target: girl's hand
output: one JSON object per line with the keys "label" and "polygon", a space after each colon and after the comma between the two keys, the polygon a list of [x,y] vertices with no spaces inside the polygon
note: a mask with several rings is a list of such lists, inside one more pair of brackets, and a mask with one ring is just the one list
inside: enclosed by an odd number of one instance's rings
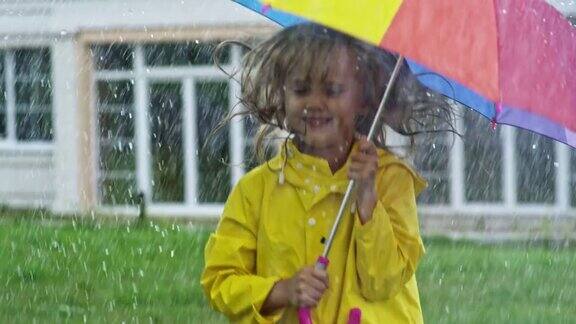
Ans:
{"label": "girl's hand", "polygon": [[279,309],[290,305],[297,307],[313,307],[317,305],[320,299],[328,287],[328,276],[326,270],[318,270],[311,266],[303,268],[292,277],[288,279],[282,280],[276,283],[263,305],[261,311],[262,314],[269,314]]}
{"label": "girl's hand", "polygon": [[378,157],[376,147],[373,143],[368,141],[365,135],[357,135],[357,140],[359,144],[356,151],[352,152],[351,163],[349,169],[349,178],[356,181],[356,201],[361,223],[364,224],[369,221],[372,217],[373,210],[377,202],[377,198],[375,180],[378,167]]}
{"label": "girl's hand", "polygon": [[317,305],[320,299],[328,287],[328,278],[326,270],[318,270],[311,266],[308,266],[303,268],[288,280],[287,289],[287,296],[290,305],[298,307],[313,307]]}

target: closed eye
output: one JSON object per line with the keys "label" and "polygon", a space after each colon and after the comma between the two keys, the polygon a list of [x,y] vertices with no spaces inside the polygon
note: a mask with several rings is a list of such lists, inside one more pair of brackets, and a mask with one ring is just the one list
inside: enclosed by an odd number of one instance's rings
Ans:
{"label": "closed eye", "polygon": [[337,96],[343,93],[344,91],[345,90],[343,85],[339,84],[328,84],[325,89],[325,91],[328,96],[333,96],[331,97]]}
{"label": "closed eye", "polygon": [[304,82],[295,82],[290,88],[294,94],[301,96],[308,94],[309,90],[310,92],[310,87]]}

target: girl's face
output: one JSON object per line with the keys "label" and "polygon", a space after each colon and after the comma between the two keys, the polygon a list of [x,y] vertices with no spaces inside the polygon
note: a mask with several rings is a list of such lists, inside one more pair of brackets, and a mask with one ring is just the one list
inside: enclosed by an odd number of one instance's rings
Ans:
{"label": "girl's face", "polygon": [[324,78],[320,75],[308,75],[307,71],[301,71],[297,69],[288,75],[285,87],[285,97],[286,123],[289,130],[296,134],[297,141],[305,151],[313,153],[320,150],[341,149],[348,149],[354,138],[356,118],[363,108],[362,93],[355,68],[357,64],[345,48],[335,50],[328,65],[328,71]]}

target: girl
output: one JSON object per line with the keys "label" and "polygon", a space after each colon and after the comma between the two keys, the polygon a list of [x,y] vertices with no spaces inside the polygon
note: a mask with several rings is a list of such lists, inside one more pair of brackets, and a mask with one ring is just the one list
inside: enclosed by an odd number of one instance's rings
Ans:
{"label": "girl", "polygon": [[[244,59],[241,83],[241,100],[247,111],[264,126],[256,146],[261,147],[263,138],[277,128],[291,134],[282,145],[277,156],[245,175],[230,194],[216,232],[210,237],[205,250],[205,267],[201,283],[211,304],[233,321],[248,323],[280,322],[297,323],[297,308],[311,306],[313,323],[346,323],[350,309],[361,308],[363,323],[419,323],[423,321],[414,273],[424,250],[419,233],[415,196],[425,187],[425,182],[408,166],[385,149],[384,127],[373,144],[368,142],[365,137],[397,57],[335,31],[313,24],[304,24],[285,29],[249,52]],[[428,124],[450,119],[450,107],[441,97],[426,91],[404,64],[383,121],[401,134],[415,134]],[[329,233],[349,179],[357,180],[355,200],[348,214],[344,217],[333,242],[327,271],[314,269],[315,260],[323,251],[324,236]]]}

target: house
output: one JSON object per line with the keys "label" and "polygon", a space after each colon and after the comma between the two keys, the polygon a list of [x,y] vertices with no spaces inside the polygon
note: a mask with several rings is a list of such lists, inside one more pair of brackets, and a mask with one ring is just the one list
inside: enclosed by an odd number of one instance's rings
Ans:
{"label": "house", "polygon": [[[140,193],[145,198],[149,214],[196,219],[217,219],[228,191],[247,169],[252,153],[249,149],[250,125],[238,118],[217,132],[213,132],[222,116],[237,105],[238,84],[227,77],[212,62],[211,53],[219,41],[233,39],[248,41],[264,37],[278,29],[270,22],[229,1],[131,0],[45,0],[9,1],[0,3],[0,85],[3,95],[0,101],[0,205],[29,208],[42,207],[57,213],[70,214],[90,212],[137,214]],[[463,117],[456,122],[464,138],[452,136],[420,141],[413,161],[430,182],[430,187],[421,197],[423,229],[431,233],[483,233],[538,232],[550,228],[570,232],[576,227],[576,152],[565,146],[518,129],[502,126],[493,131],[488,122],[473,114],[462,111]],[[225,49],[221,56],[222,68],[232,72],[241,60],[242,48],[234,46]],[[576,11],[573,5],[556,0],[558,7],[567,13]]]}

